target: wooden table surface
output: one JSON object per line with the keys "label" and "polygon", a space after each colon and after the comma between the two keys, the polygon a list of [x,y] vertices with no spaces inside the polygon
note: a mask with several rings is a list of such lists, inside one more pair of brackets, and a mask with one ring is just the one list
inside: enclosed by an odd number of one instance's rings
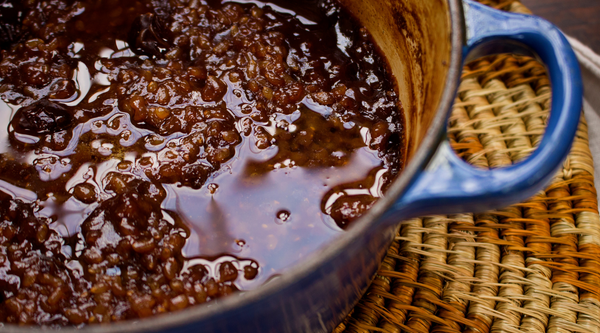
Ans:
{"label": "wooden table surface", "polygon": [[534,14],[542,17],[554,23],[567,34],[578,39],[583,43],[593,49],[596,53],[600,54],[600,0],[521,0],[522,3],[532,10]]}

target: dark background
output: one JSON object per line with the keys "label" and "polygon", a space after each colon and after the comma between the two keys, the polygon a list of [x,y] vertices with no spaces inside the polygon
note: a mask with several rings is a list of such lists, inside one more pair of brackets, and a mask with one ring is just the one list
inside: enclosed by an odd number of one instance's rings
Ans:
{"label": "dark background", "polygon": [[521,2],[531,10],[534,14],[542,17],[554,23],[567,34],[578,39],[596,52],[600,54],[600,0],[521,0]]}

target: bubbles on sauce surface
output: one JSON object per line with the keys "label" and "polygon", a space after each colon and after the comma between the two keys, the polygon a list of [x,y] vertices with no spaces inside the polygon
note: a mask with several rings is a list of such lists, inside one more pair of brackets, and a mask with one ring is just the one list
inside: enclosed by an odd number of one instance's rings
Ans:
{"label": "bubbles on sauce surface", "polygon": [[207,187],[209,191],[211,194],[215,194],[215,193],[218,189],[219,185],[215,183],[211,183],[207,185]]}
{"label": "bubbles on sauce surface", "polygon": [[[281,0],[269,5],[259,1],[229,2],[103,0],[98,3],[59,0],[33,1],[18,11],[24,20],[6,21],[0,9],[0,47],[5,48],[0,63],[1,96],[0,115],[7,126],[0,131],[0,279],[0,322],[57,326],[102,323],[149,316],[207,302],[240,290],[254,289],[306,257],[331,240],[372,205],[402,168],[402,115],[384,64],[366,32],[332,1],[310,1],[311,7]],[[2,37],[17,30],[18,38]]]}
{"label": "bubbles on sauce surface", "polygon": [[290,211],[286,210],[281,210],[277,212],[276,217],[276,222],[280,224],[288,222],[291,218],[291,214]]}

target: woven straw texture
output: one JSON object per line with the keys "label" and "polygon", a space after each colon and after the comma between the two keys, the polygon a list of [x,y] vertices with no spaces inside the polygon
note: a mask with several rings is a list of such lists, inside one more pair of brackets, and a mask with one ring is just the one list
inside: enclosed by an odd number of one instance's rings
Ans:
{"label": "woven straw texture", "polygon": [[[399,233],[371,286],[349,316],[335,329],[334,333],[399,332],[600,332],[600,221],[593,176],[593,163],[588,143],[588,129],[583,117],[570,155],[550,186],[526,202],[488,213],[424,217],[411,220],[400,228]],[[549,112],[551,94],[548,79],[542,66],[531,58],[502,55],[478,60],[465,66],[449,127],[450,139],[457,153],[472,164],[485,168],[506,166],[529,155],[541,139]],[[498,9],[530,13],[520,2],[512,1],[481,1]]]}

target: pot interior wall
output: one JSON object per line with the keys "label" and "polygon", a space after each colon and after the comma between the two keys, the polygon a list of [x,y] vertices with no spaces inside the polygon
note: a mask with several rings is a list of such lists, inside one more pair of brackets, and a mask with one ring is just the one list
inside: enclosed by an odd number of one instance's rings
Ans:
{"label": "pot interior wall", "polygon": [[450,63],[451,47],[451,25],[447,0],[341,0],[342,4],[366,27],[385,56],[392,72],[396,79],[399,96],[405,115],[405,141],[406,147],[405,162],[408,162],[418,149],[437,110],[444,89]]}

